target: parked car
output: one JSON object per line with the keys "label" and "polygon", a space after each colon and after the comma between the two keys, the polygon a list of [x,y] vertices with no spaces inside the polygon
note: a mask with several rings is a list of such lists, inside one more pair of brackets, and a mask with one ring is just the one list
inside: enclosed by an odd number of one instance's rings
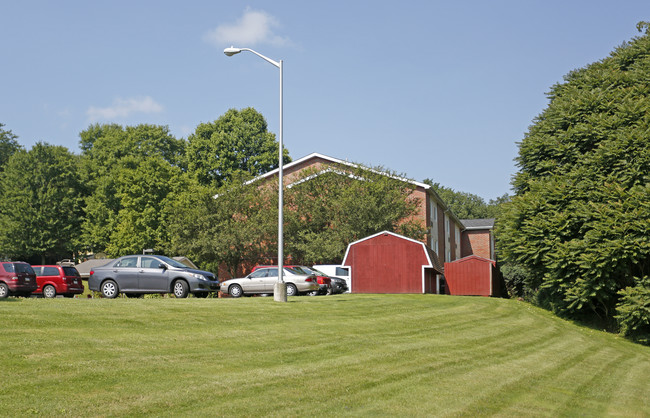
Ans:
{"label": "parked car", "polygon": [[314,291],[307,293],[311,296],[320,295],[331,295],[333,292],[332,279],[328,276],[323,273],[306,266],[296,266],[292,265],[288,267],[300,273],[305,274],[312,275],[316,276],[319,287],[319,291]]}
{"label": "parked car", "polygon": [[16,261],[4,262],[0,263],[0,299],[6,298],[11,295],[20,296],[29,296],[37,287],[36,275],[33,269],[28,263]]}
{"label": "parked car", "polygon": [[345,267],[340,265],[330,265],[322,264],[320,265],[314,265],[313,268],[319,271],[323,272],[330,277],[335,278],[343,279],[346,283],[346,288],[345,292],[349,292],[351,289],[351,279],[349,269],[349,267]]}
{"label": "parked car", "polygon": [[178,298],[186,298],[190,292],[197,297],[206,297],[210,292],[219,290],[219,283],[212,273],[191,268],[177,261],[165,256],[157,255],[131,255],[118,258],[101,267],[96,267],[91,270],[88,282],[89,290],[100,291],[105,298],[116,298],[120,293],[124,293],[128,296],[134,296],[149,293],[172,293]]}
{"label": "parked car", "polygon": [[[316,271],[306,266],[292,265],[286,265],[282,266],[291,270],[299,274],[310,275],[315,275],[320,289],[308,292],[306,293],[311,296],[319,295],[332,294],[332,287],[331,280],[328,276]],[[252,268],[252,272],[260,268],[272,268],[278,266],[270,265],[258,265]]]}
{"label": "parked car", "polygon": [[[258,267],[246,277],[227,280],[221,283],[220,289],[222,293],[226,293],[233,297],[240,297],[244,295],[257,294],[268,294],[273,293],[274,286],[278,279],[278,266],[273,267]],[[318,291],[319,287],[316,277],[313,275],[300,274],[292,269],[284,267],[283,270],[283,279],[287,287],[287,296],[294,296],[313,291]]]}
{"label": "parked car", "polygon": [[348,289],[347,281],[344,279],[324,273],[323,271],[319,270],[314,267],[305,267],[311,271],[315,274],[329,278],[331,283],[331,294],[338,294],[346,292],[350,289]]}
{"label": "parked car", "polygon": [[65,297],[72,297],[76,294],[80,294],[84,292],[84,287],[82,279],[78,271],[74,266],[64,265],[33,265],[32,267],[36,273],[37,289],[31,294],[40,295],[46,298],[53,298],[57,295],[62,295]]}

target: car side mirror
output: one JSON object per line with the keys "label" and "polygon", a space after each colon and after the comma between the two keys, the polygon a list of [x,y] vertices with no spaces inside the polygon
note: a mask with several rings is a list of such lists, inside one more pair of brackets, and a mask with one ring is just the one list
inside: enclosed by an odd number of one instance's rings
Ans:
{"label": "car side mirror", "polygon": [[167,266],[165,264],[161,264],[159,267],[160,269],[165,270],[167,269]]}

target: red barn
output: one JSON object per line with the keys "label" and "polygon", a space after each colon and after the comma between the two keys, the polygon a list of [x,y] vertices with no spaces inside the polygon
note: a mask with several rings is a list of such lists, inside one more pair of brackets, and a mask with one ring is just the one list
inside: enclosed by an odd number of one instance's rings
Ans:
{"label": "red barn", "polygon": [[436,254],[423,243],[388,231],[384,231],[349,244],[342,265],[349,267],[351,280],[351,293],[440,293],[440,280],[443,270]]}
{"label": "red barn", "polygon": [[445,263],[444,267],[445,271],[445,278],[451,295],[501,296],[500,287],[500,278],[495,261],[484,258],[475,255],[471,255],[452,262]]}

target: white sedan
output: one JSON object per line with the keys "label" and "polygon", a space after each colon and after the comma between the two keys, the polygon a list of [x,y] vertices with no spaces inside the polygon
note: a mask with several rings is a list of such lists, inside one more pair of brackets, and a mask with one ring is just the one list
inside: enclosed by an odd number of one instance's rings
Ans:
{"label": "white sedan", "polygon": [[[278,280],[278,267],[267,267],[257,269],[245,277],[227,280],[221,283],[220,288],[221,292],[236,298],[243,295],[258,294],[272,294],[274,285]],[[287,296],[295,296],[300,294],[318,290],[319,286],[316,276],[300,274],[288,268],[283,268],[283,279],[287,287]]]}

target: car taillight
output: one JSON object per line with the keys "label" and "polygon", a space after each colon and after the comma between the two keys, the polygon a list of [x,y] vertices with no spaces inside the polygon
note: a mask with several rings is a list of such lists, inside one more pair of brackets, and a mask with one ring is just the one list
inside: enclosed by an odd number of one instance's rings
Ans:
{"label": "car taillight", "polygon": [[18,279],[18,277],[16,276],[13,277],[12,276],[10,280],[13,281],[17,281]]}
{"label": "car taillight", "polygon": [[310,278],[308,278],[304,281],[309,282],[314,282],[314,278],[308,277]]}
{"label": "car taillight", "polygon": [[91,277],[94,273],[93,269],[92,271],[91,269],[89,274]]}

